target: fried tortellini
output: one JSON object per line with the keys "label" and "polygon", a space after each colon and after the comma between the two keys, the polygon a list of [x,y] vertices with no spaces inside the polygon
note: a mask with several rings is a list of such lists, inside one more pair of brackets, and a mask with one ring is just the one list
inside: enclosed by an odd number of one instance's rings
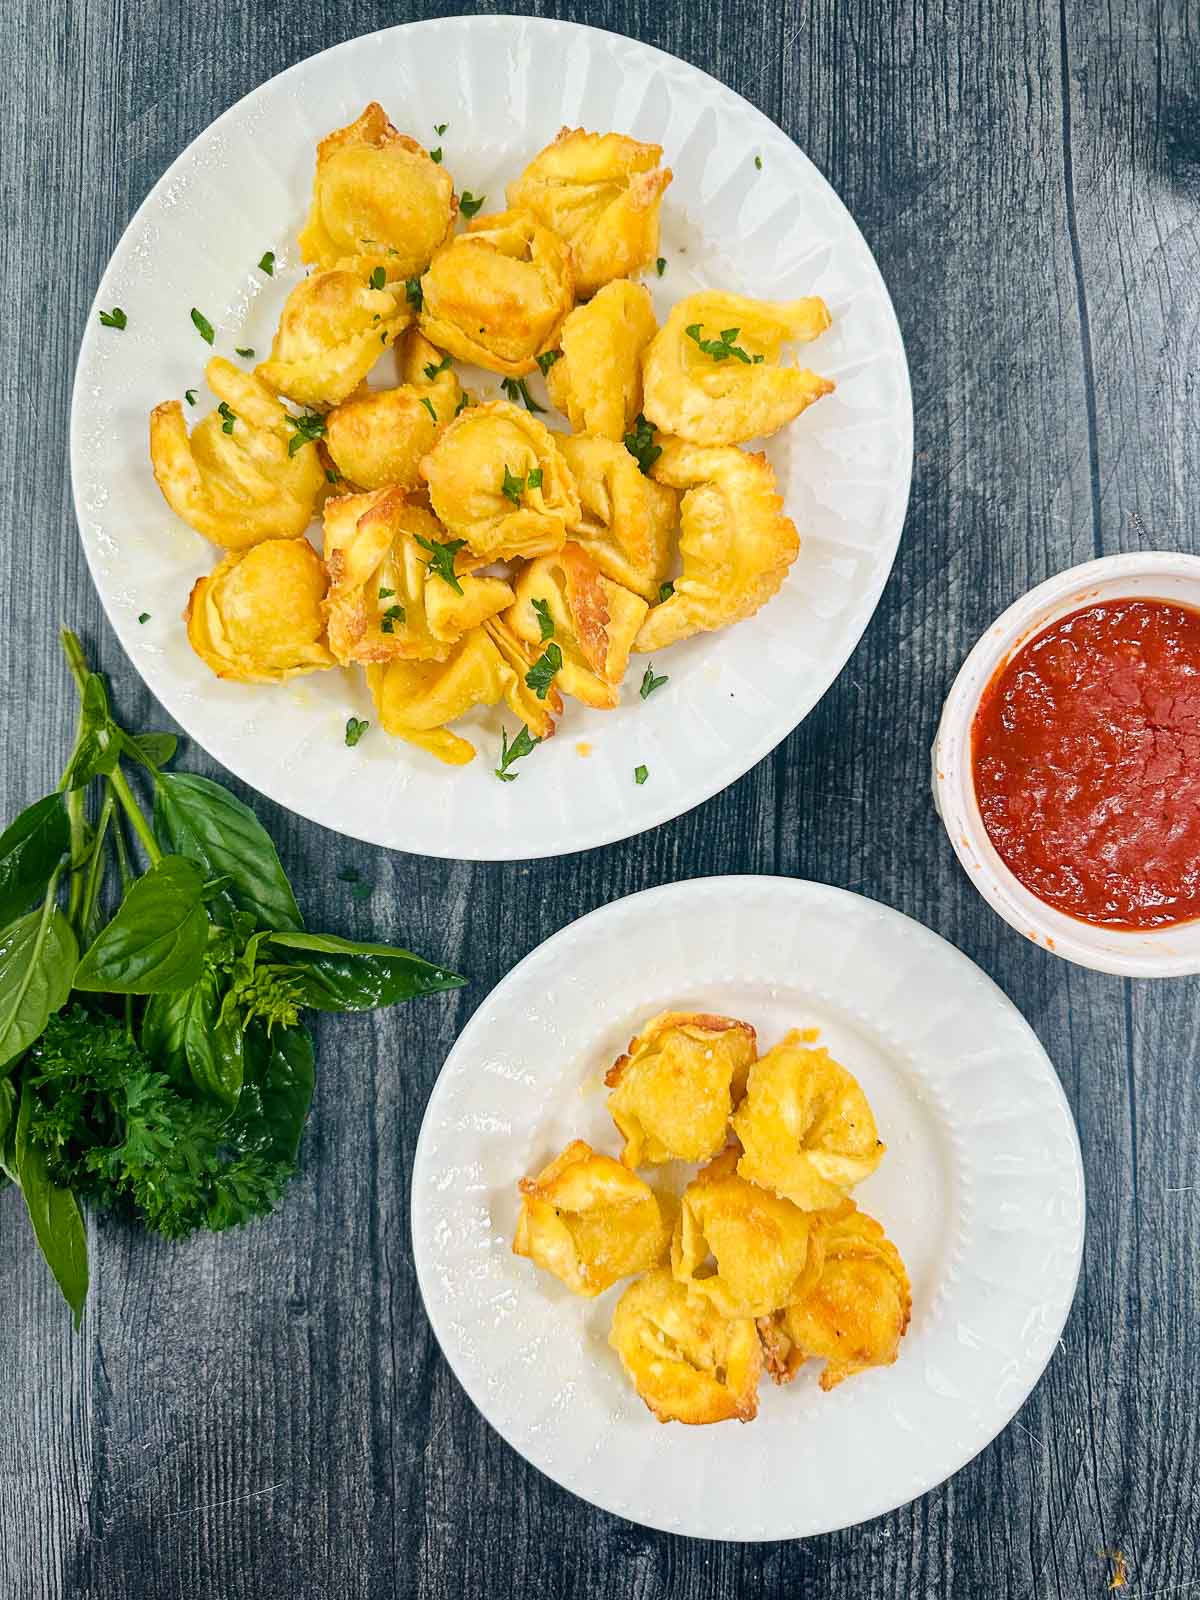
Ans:
{"label": "fried tortellini", "polygon": [[324,640],[323,604],[327,583],[322,563],[306,539],[273,539],[227,554],[208,576],[200,578],[193,587],[185,614],[189,643],[218,677],[246,682],[275,683],[336,664]]}
{"label": "fried tortellini", "polygon": [[365,268],[356,265],[320,271],[300,281],[287,297],[273,341],[270,358],[257,367],[257,374],[270,388],[296,402],[321,409],[339,405],[359,386],[382,352],[410,322],[412,314],[400,288],[374,288]]}
{"label": "fried tortellini", "polygon": [[713,291],[692,295],[677,303],[646,351],[643,371],[645,416],[662,431],[695,445],[729,445],[774,432],[817,400],[835,390],[834,382],[806,369],[778,365],[784,340],[814,340],[832,324],[828,308],[819,297],[774,303]]}
{"label": "fried tortellini", "polygon": [[410,501],[402,489],[386,489],[327,500],[324,515],[324,555],[331,582],[327,605],[329,646],[341,664],[408,660],[444,661],[464,634],[512,605],[514,591],[505,580],[471,574],[460,552],[454,552],[453,582],[431,570],[430,559],[436,546],[448,544],[443,527],[427,509]]}
{"label": "fried tortellini", "polygon": [[508,401],[495,401],[466,409],[452,422],[420,465],[434,511],[451,532],[465,541],[471,551],[485,560],[529,558],[561,550],[569,526],[580,520],[579,500],[573,478],[551,434],[537,418]]}
{"label": "fried tortellini", "polygon": [[406,278],[420,273],[451,230],[457,207],[451,177],[415,140],[398,132],[377,102],[371,102],[353,123],[331,133],[318,144],[311,210],[298,239],[303,260],[327,269],[348,258],[365,257],[384,266],[388,278]]}
{"label": "fried tortellini", "polygon": [[664,1012],[651,1019],[606,1074],[609,1113],[626,1142],[621,1159],[630,1168],[676,1160],[705,1161],[723,1147],[731,1111],[741,1098],[756,1051],[756,1032],[749,1024],[723,1016],[699,1013]]}
{"label": "fried tortellini", "polygon": [[535,1178],[524,1178],[519,1182],[522,1204],[512,1249],[560,1279],[575,1294],[593,1298],[621,1278],[650,1270],[667,1261],[672,1223],[650,1186],[611,1157],[595,1153],[585,1141],[575,1139]]}
{"label": "fried tortellini", "polygon": [[561,239],[527,211],[510,211],[473,218],[466,233],[457,235],[436,253],[421,281],[423,304],[419,324],[428,340],[455,356],[514,378],[533,371],[537,356],[553,347],[563,321],[575,302],[571,253]]}
{"label": "fried tortellini", "polygon": [[662,148],[615,133],[600,134],[564,127],[507,188],[508,206],[527,209],[571,246],[579,295],[585,298],[613,279],[625,277],[652,263],[658,254],[659,216],[663,194],[673,175],[669,168],[661,168]]}
{"label": "fried tortellini", "polygon": [[817,1280],[791,1304],[759,1322],[768,1368],[777,1384],[789,1383],[806,1359],[825,1359],[819,1387],[827,1392],[848,1377],[869,1368],[894,1364],[911,1319],[911,1287],[902,1258],[879,1224],[849,1201],[816,1219],[823,1263]]}
{"label": "fried tortellini", "polygon": [[420,484],[419,463],[459,410],[463,392],[448,357],[444,357],[413,328],[396,347],[400,355],[401,386],[354,396],[331,411],[325,421],[324,444],[340,476],[349,484],[364,490],[395,486],[411,490]]}
{"label": "fried tortellini", "polygon": [[745,1097],[733,1116],[733,1128],[744,1149],[736,1168],[742,1177],[772,1189],[809,1211],[837,1205],[853,1187],[875,1171],[885,1151],[869,1104],[855,1078],[823,1049],[794,1030],[751,1067]]}
{"label": "fried tortellini", "polygon": [[646,1274],[625,1290],[615,1307],[609,1340],[642,1400],[660,1422],[676,1421],[687,1424],[708,1424],[731,1419],[751,1421],[757,1413],[757,1386],[762,1368],[762,1349],[753,1319],[723,1317],[712,1303],[690,1295],[665,1267]]}
{"label": "fried tortellini", "polygon": [[557,445],[573,475],[580,502],[580,515],[571,536],[605,576],[651,603],[657,600],[671,565],[671,537],[678,518],[678,494],[644,474],[624,445],[606,438],[581,435],[559,435]]}
{"label": "fried tortellini", "polygon": [[[726,1317],[761,1317],[798,1300],[816,1281],[821,1265],[821,1244],[811,1216],[790,1201],[737,1175],[738,1150],[731,1145],[702,1170],[684,1192],[672,1243],[671,1260],[673,1275],[694,1294],[708,1299]],[[715,1271],[708,1267],[710,1256],[715,1263]]]}
{"label": "fried tortellini", "polygon": [[634,646],[638,651],[653,652],[701,631],[711,631],[751,616],[778,591],[799,551],[800,539],[794,524],[783,513],[773,471],[763,454],[748,454],[732,446],[703,447],[667,439],[651,471],[656,481],[685,491],[680,504],[680,552],[682,568],[670,597],[650,611]]}
{"label": "fried tortellini", "polygon": [[155,479],[172,510],[212,544],[238,551],[264,540],[296,537],[308,526],[325,479],[316,450],[311,444],[290,453],[294,430],[288,425],[286,409],[262,382],[220,357],[213,357],[206,367],[205,378],[221,404],[188,434],[181,404],[174,400],[157,406],[150,416],[150,450]]}
{"label": "fried tortellini", "polygon": [[562,355],[548,370],[547,385],[551,401],[566,414],[574,431],[620,442],[642,409],[642,354],[656,334],[657,323],[647,288],[622,279],[606,284],[588,303],[573,310],[563,324],[559,338]]}
{"label": "fried tortellini", "polygon": [[600,710],[616,707],[633,640],[648,609],[646,601],[602,575],[595,564],[577,544],[568,541],[559,553],[529,562],[516,581],[516,602],[506,616],[513,633],[531,648],[540,652],[543,640],[542,617],[554,623],[553,639],[562,657],[555,681],[560,691]]}

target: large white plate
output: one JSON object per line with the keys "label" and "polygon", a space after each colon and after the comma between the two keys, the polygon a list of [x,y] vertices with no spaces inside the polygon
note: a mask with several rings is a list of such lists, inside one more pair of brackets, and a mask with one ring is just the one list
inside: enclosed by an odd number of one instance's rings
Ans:
{"label": "large white plate", "polygon": [[[501,981],[460,1036],[433,1090],[418,1143],[412,1181],[412,1226],[418,1278],[434,1330],[451,1367],[489,1423],[537,1468],[593,1504],[651,1527],[708,1538],[759,1540],[816,1535],[878,1515],[936,1486],[984,1447],[1017,1411],[1055,1349],[1074,1294],[1085,1226],[1083,1176],[1073,1119],[1050,1061],[1014,1005],[963,955],[925,927],[874,901],[823,885],[767,876],[697,879],[630,896],[584,917],[545,942]],[[734,1014],[756,1025],[764,1049],[792,1026],[813,1025],[866,1089],[889,1153],[854,1198],[883,1223],[906,1259],[913,1285],[913,1320],[896,1365],[862,1374],[823,1394],[809,1365],[788,1389],[763,1385],[757,1421],[700,1428],[657,1424],[627,1382],[605,1340],[619,1286],[595,1301],[580,1300],[511,1251],[518,1176],[536,1171],[575,1135],[615,1154],[620,1146],[606,1111],[602,1075],[646,1017],[674,1007]]]}
{"label": "large white plate", "polygon": [[[721,790],[760,759],[808,713],[847,660],[874,609],[893,560],[907,502],[912,448],[911,400],[904,352],[890,301],[867,245],[830,186],[782,132],[739,96],[692,67],[638,42],[573,24],[507,16],[427,21],[356,39],[303,62],[254,91],[197,138],[156,185],[128,227],[102,280],[80,353],[72,413],[71,455],[77,514],[90,567],[111,622],[139,673],[186,730],[238,776],[304,816],[373,843],[436,855],[487,860],[544,856],[608,843],[665,821]],[[635,662],[624,707],[605,715],[570,702],[556,738],[523,764],[518,784],[495,781],[501,714],[479,713],[463,725],[481,752],[469,769],[455,771],[373,729],[354,751],[343,744],[347,716],[374,717],[361,676],[334,670],[277,689],[219,683],[189,650],[179,618],[191,585],[216,554],[167,510],[147,460],[147,416],[154,403],[200,388],[210,353],[188,320],[195,305],[218,327],[217,352],[267,348],[284,295],[303,272],[293,240],[307,209],[316,139],[350,119],[377,97],[398,125],[433,145],[435,122],[450,124],[440,142],[456,184],[501,205],[504,182],[564,124],[619,130],[662,143],[675,174],[662,219],[666,276],[650,281],[661,315],[682,294],[710,285],[779,298],[819,292],[831,303],[835,328],[805,355],[840,387],[767,446],[804,547],[782,593],[752,622],[673,648],[654,663],[671,684],[644,703],[636,693],[642,667]],[[129,317],[124,334],[100,327],[96,311],[119,304]],[[255,266],[269,247],[280,265],[270,281]],[[632,772],[643,763],[651,776],[637,787]]]}

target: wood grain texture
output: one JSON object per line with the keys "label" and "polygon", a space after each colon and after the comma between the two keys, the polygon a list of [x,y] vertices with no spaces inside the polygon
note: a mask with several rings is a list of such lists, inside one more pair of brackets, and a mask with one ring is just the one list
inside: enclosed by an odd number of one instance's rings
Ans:
{"label": "wood grain texture", "polygon": [[[300,1174],[275,1220],[172,1247],[92,1218],[93,1298],[77,1338],[30,1246],[18,1196],[0,1195],[0,1600],[322,1600],[613,1595],[632,1600],[924,1600],[1103,1596],[1110,1546],[1128,1554],[1131,1597],[1200,1595],[1200,1274],[1194,1242],[1200,1219],[1200,983],[1128,983],[1074,970],[1024,942],[989,912],[957,867],[929,802],[928,751],[942,698],[963,655],[991,617],[1029,586],[1072,561],[1140,546],[1197,549],[1200,178],[1200,13],[1186,0],[667,0],[604,0],[543,10],[640,36],[720,76],[779,122],[827,173],[866,232],[894,295],[912,362],[918,447],[911,510],[896,569],[863,644],[818,709],[780,749],[727,792],[666,828],[585,856],[521,865],[447,864],[357,847],[258,801],[309,910],[346,934],[385,929],[473,975],[469,991],[318,1032],[322,1066]],[[654,1535],[587,1508],[524,1465],[481,1421],[442,1363],[418,1302],[406,1216],[419,1116],[442,1059],[465,1019],[512,963],[573,917],[627,892],[682,877],[739,870],[791,873],[860,889],[927,922],[977,960],[1021,1005],[1058,1065],[1078,1120],[1090,1190],[1084,1277],[1061,1350],[1015,1424],[940,1491],[855,1531],[778,1546],[723,1546]],[[0,625],[7,692],[0,701],[4,815],[55,782],[73,702],[53,639],[60,620],[77,627],[111,675],[118,707],[135,725],[165,722],[105,625],[77,543],[66,475],[66,424],[75,351],[102,266],[142,195],[177,152],[231,102],[295,60],[366,29],[460,8],[349,1],[340,8],[110,0],[8,0],[9,47],[0,81],[0,278],[6,287],[0,366]],[[375,887],[363,904],[335,874],[348,865]]]}

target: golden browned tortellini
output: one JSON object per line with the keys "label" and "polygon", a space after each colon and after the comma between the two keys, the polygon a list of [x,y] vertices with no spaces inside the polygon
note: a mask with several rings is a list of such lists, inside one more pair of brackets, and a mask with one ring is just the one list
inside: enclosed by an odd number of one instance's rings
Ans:
{"label": "golden browned tortellini", "polygon": [[711,1302],[689,1295],[665,1267],[648,1273],[626,1289],[615,1307],[609,1340],[643,1401],[659,1421],[705,1424],[734,1419],[750,1421],[757,1413],[757,1386],[762,1368],[762,1351],[755,1325],[750,1318],[726,1319]]}
{"label": "golden browned tortellini", "polygon": [[806,369],[779,366],[780,349],[785,340],[813,340],[831,325],[827,304],[818,297],[775,303],[708,290],[678,302],[644,354],[644,415],[662,431],[691,443],[703,445],[733,444],[772,433],[836,387],[834,382]]}
{"label": "golden browned tortellini", "polygon": [[534,416],[508,401],[495,401],[465,410],[442,434],[420,465],[434,511],[452,534],[465,540],[471,551],[488,561],[500,558],[533,557],[562,549],[568,526],[579,520],[580,508],[573,477],[548,429]]}
{"label": "golden browned tortellini", "polygon": [[706,1298],[726,1317],[761,1317],[796,1301],[813,1285],[821,1269],[821,1247],[811,1214],[737,1174],[737,1147],[730,1146],[703,1169],[684,1192],[672,1243],[671,1260],[673,1275],[695,1295]]}
{"label": "golden browned tortellini", "polygon": [[398,132],[378,103],[372,101],[353,123],[328,135],[318,144],[312,206],[298,242],[304,261],[330,268],[345,258],[369,256],[385,265],[388,278],[406,278],[420,273],[452,228],[456,207],[451,176],[415,140]]}
{"label": "golden browned tortellini", "polygon": [[574,303],[574,284],[570,252],[559,237],[525,211],[510,211],[474,218],[465,233],[452,238],[436,253],[421,281],[423,300],[420,325],[427,338],[450,354],[508,376],[520,377],[534,370],[536,356],[554,346],[561,324]]}
{"label": "golden browned tortellini", "polygon": [[634,645],[641,652],[655,651],[699,632],[714,630],[751,616],[778,591],[799,551],[799,536],[793,522],[783,514],[774,474],[764,455],[747,453],[731,446],[701,447],[668,438],[651,470],[654,480],[685,491],[681,499],[679,551],[683,567],[669,599],[651,610]]}
{"label": "golden browned tortellini", "polygon": [[398,388],[365,392],[338,405],[326,418],[324,443],[338,472],[349,484],[365,490],[396,486],[411,490],[419,484],[419,463],[458,411],[463,393],[448,357],[444,357],[413,328],[399,341],[401,384]]}
{"label": "golden browned tortellini", "polygon": [[568,418],[575,432],[621,441],[642,409],[641,355],[655,335],[657,326],[650,295],[644,286],[621,279],[604,285],[590,302],[573,310],[564,322],[559,337],[562,356],[548,369],[547,382],[550,399]]}
{"label": "golden browned tortellini", "polygon": [[562,655],[555,682],[560,691],[598,709],[611,709],[620,702],[620,688],[634,638],[648,609],[646,601],[602,575],[593,561],[574,542],[567,542],[559,553],[530,562],[516,580],[516,600],[506,619],[513,631],[534,654],[545,649],[543,617],[553,624],[552,640]]}
{"label": "golden browned tortellini", "polygon": [[[385,489],[327,500],[324,515],[324,555],[331,582],[327,605],[329,646],[340,662],[386,662],[394,659],[444,661],[463,634],[512,604],[514,590],[500,578],[473,576],[436,518],[425,508],[408,500],[403,489]],[[431,567],[441,545],[441,571]]]}
{"label": "golden browned tortellini", "polygon": [[411,321],[411,311],[400,289],[373,288],[365,268],[358,265],[316,272],[296,285],[286,300],[268,359],[257,367],[257,375],[273,390],[297,402],[322,409],[338,405],[358,387],[384,350]]}
{"label": "golden browned tortellini", "polygon": [[155,477],[168,504],[192,528],[218,546],[237,551],[267,539],[294,537],[302,533],[312,518],[318,494],[324,486],[324,472],[315,447],[309,443],[289,454],[295,430],[287,424],[287,411],[264,384],[219,356],[209,360],[204,376],[221,405],[197,424],[189,438],[181,404],[174,400],[157,406],[150,416],[150,450]]}
{"label": "golden browned tortellini", "polygon": [[294,676],[334,666],[334,658],[324,643],[323,603],[327,579],[321,561],[305,539],[266,540],[247,549],[228,553],[207,577],[200,578],[193,587],[185,614],[189,643],[218,677],[258,683],[281,682]]}
{"label": "golden browned tortellini", "polygon": [[818,1279],[799,1299],[759,1323],[768,1367],[777,1384],[789,1383],[806,1359],[825,1359],[819,1386],[827,1392],[846,1378],[871,1367],[894,1364],[911,1318],[911,1288],[903,1260],[879,1223],[848,1202],[817,1219],[823,1262]]}
{"label": "golden browned tortellini", "polygon": [[667,1261],[672,1225],[650,1186],[611,1157],[595,1153],[585,1141],[575,1139],[535,1178],[523,1178],[518,1185],[523,1198],[512,1250],[558,1277],[575,1294],[593,1298],[621,1278],[648,1270]]}
{"label": "golden browned tortellini", "polygon": [[564,434],[556,440],[574,478],[582,510],[571,535],[605,576],[649,601],[657,600],[671,564],[671,538],[678,516],[678,496],[674,490],[644,475],[624,445],[602,437]]}
{"label": "golden browned tortellini", "polygon": [[661,168],[662,148],[615,133],[598,134],[564,127],[507,189],[508,206],[528,209],[571,246],[579,295],[586,297],[613,279],[625,277],[652,263],[658,254],[659,216],[663,193],[673,177],[670,169]]}
{"label": "golden browned tortellini", "polygon": [[464,765],[475,757],[475,746],[445,726],[476,706],[495,706],[502,698],[535,738],[545,739],[554,733],[554,717],[561,712],[562,702],[553,688],[540,700],[524,680],[531,663],[499,618],[492,618],[463,636],[444,661],[402,660],[366,666],[368,683],[384,730],[424,749],[449,765]]}
{"label": "golden browned tortellini", "polygon": [[720,1015],[664,1012],[651,1019],[609,1070],[604,1081],[611,1090],[607,1107],[626,1142],[621,1159],[629,1167],[678,1160],[704,1161],[722,1148],[731,1111],[743,1094],[748,1072],[755,1057],[756,1034],[751,1025]]}
{"label": "golden browned tortellini", "polygon": [[751,1067],[746,1094],[732,1121],[743,1148],[737,1171],[745,1178],[773,1189],[809,1211],[838,1205],[852,1187],[873,1173],[885,1153],[870,1106],[857,1081],[822,1048],[794,1030]]}

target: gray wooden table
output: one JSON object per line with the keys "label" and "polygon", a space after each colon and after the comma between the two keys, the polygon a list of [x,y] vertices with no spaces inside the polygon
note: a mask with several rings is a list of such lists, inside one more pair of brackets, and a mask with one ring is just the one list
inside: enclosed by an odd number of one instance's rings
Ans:
{"label": "gray wooden table", "polygon": [[[118,1224],[91,1221],[94,1285],[82,1333],[75,1337],[29,1241],[17,1194],[0,1195],[0,1600],[66,1596],[101,1600],[561,1596],[866,1600],[1104,1595],[1111,1547],[1128,1556],[1130,1597],[1200,1595],[1200,1336],[1197,983],[1128,983],[1075,970],[1025,942],[992,915],[959,871],[929,803],[927,754],[941,700],[964,653],[992,616],[1035,581],[1090,556],[1147,546],[1197,549],[1200,200],[1200,24],[1194,0],[800,0],[600,1],[549,11],[637,35],[714,72],[779,121],[831,179],[865,231],[894,295],[913,367],[917,447],[911,511],[897,566],[864,642],[814,715],[768,759],[722,796],[657,832],[579,857],[517,866],[440,863],[356,846],[259,802],[309,910],[350,935],[382,926],[473,976],[468,991],[323,1033],[320,1077],[301,1170],[277,1218],[232,1235],[168,1247]],[[1089,1184],[1087,1248],[1077,1301],[1058,1354],[1014,1425],[948,1484],[895,1514],[835,1536],[776,1546],[721,1546],[655,1535],[592,1510],[539,1477],[492,1434],[456,1386],[431,1337],[415,1287],[407,1220],[409,1174],[421,1111],[442,1059],[471,1011],[513,962],[570,919],[620,895],[669,880],[713,872],[781,872],[860,889],[924,921],[972,955],[1022,1007],[1057,1064],[1078,1120]],[[76,626],[111,675],[118,707],[137,726],[164,724],[105,624],[78,546],[67,479],[66,424],[74,356],[97,278],[129,215],[166,164],[225,107],[276,71],[335,41],[419,14],[416,6],[9,0],[0,97],[0,638],[4,816],[56,782],[73,702],[53,637],[61,620]],[[360,902],[337,874],[352,865],[374,889]],[[186,764],[217,772],[194,747]]]}

